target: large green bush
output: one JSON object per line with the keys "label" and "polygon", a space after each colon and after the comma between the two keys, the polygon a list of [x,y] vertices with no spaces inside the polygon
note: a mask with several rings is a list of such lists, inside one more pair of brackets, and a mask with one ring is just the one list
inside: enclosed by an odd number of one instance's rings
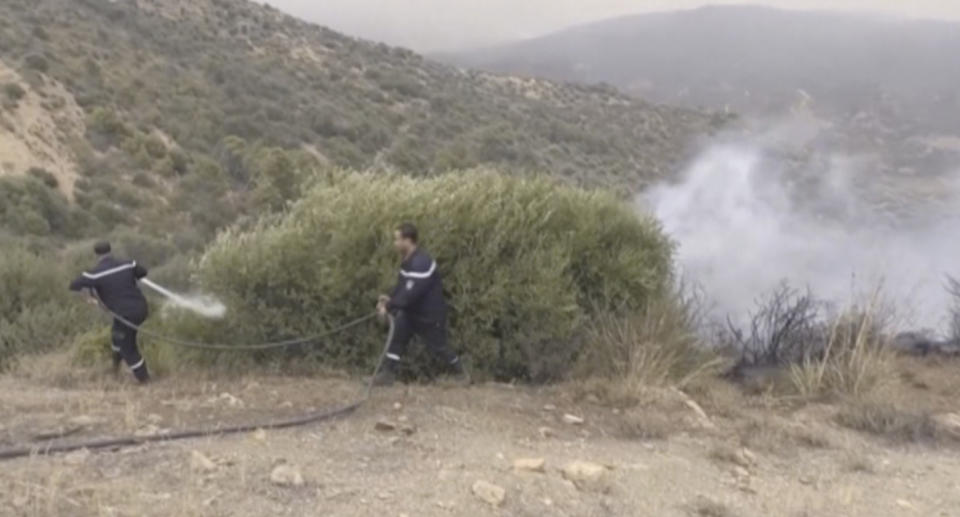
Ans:
{"label": "large green bush", "polygon": [[32,251],[20,243],[4,241],[4,253],[0,255],[0,337],[0,369],[4,368],[18,355],[48,351],[66,343],[74,336],[87,330],[96,320],[84,306],[72,298],[66,289],[70,276],[63,262],[54,253]]}
{"label": "large green bush", "polygon": [[[452,344],[469,357],[476,371],[493,377],[547,380],[567,373],[583,343],[583,321],[600,311],[637,308],[664,292],[670,282],[672,246],[655,221],[635,214],[632,209],[610,194],[576,189],[545,179],[521,179],[480,171],[424,179],[364,174],[340,174],[313,189],[283,217],[266,220],[250,231],[229,231],[221,235],[198,264],[198,279],[204,288],[222,297],[229,307],[228,318],[214,328],[199,329],[182,321],[168,330],[218,337],[227,342],[240,343],[313,334],[372,310],[377,295],[391,287],[399,260],[391,249],[392,229],[401,221],[415,221],[421,228],[424,245],[438,260],[450,302]],[[382,345],[383,330],[369,326],[321,346],[307,347],[314,358],[336,366],[368,366]]]}

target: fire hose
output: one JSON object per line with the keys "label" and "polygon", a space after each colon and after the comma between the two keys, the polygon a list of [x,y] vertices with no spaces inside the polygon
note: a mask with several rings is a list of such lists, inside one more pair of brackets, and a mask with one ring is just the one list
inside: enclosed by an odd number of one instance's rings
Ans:
{"label": "fire hose", "polygon": [[[211,436],[221,436],[255,431],[259,429],[269,430],[296,427],[345,416],[354,412],[369,400],[375,379],[383,363],[383,359],[394,333],[395,327],[393,318],[388,316],[389,330],[383,349],[378,359],[373,375],[367,383],[363,396],[357,400],[341,407],[308,413],[294,418],[242,424],[224,427],[189,429],[166,433],[160,433],[141,436],[128,436],[71,442],[62,442],[54,440],[28,447],[0,449],[0,460],[5,460],[30,456],[70,452],[83,449],[93,450],[122,448],[154,442],[165,442]],[[213,350],[260,350],[298,345],[318,340],[338,334],[376,317],[376,313],[359,318],[319,335],[304,338],[253,345],[238,345],[208,344],[178,339],[143,329],[102,305],[112,316],[122,323],[144,334],[176,346]]]}

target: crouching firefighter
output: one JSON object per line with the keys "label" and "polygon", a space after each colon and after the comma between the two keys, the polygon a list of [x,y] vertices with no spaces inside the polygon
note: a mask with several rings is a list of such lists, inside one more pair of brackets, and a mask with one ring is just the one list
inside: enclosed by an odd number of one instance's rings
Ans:
{"label": "crouching firefighter", "polygon": [[396,285],[391,294],[380,296],[377,308],[380,315],[392,314],[394,318],[394,331],[383,366],[373,381],[375,386],[389,386],[395,382],[397,368],[413,336],[419,336],[426,346],[446,367],[456,381],[469,384],[469,378],[459,358],[449,347],[447,341],[446,315],[447,309],[443,293],[442,280],[435,261],[418,246],[418,231],[413,224],[404,223],[394,231],[394,246],[403,258]]}
{"label": "crouching firefighter", "polygon": [[114,371],[118,369],[121,361],[125,362],[140,383],[147,383],[149,376],[146,364],[137,347],[137,329],[130,326],[132,324],[138,327],[147,319],[148,309],[146,300],[138,285],[137,281],[147,276],[147,269],[133,261],[120,260],[111,254],[111,245],[106,242],[100,242],[93,247],[99,261],[91,270],[84,272],[70,284],[71,291],[87,291],[95,301],[100,303],[115,316],[112,327],[112,346]]}

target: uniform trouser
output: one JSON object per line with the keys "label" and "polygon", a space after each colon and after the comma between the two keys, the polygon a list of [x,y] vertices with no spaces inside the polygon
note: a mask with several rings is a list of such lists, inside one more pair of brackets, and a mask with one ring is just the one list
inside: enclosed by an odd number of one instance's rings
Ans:
{"label": "uniform trouser", "polygon": [[[137,347],[137,330],[132,328],[118,319],[114,319],[112,330],[112,347],[114,364],[118,366],[122,359],[134,374],[138,381],[143,382],[147,380],[149,376],[146,364]],[[145,320],[145,315],[133,315],[133,317],[123,316],[130,322],[140,326]]]}
{"label": "uniform trouser", "polygon": [[444,318],[434,321],[426,321],[408,315],[403,310],[395,314],[393,335],[386,356],[393,361],[400,361],[405,354],[410,341],[416,335],[424,341],[426,348],[447,366],[454,367],[458,366],[459,358],[448,346],[446,322]]}

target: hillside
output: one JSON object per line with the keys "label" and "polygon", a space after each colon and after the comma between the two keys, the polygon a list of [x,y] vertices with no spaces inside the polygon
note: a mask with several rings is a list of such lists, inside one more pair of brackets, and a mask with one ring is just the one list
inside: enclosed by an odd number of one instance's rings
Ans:
{"label": "hillside", "polygon": [[[644,181],[672,173],[686,155],[690,141],[717,122],[694,111],[662,107],[626,97],[607,87],[585,87],[466,71],[432,62],[409,51],[354,39],[295,19],[270,8],[242,0],[11,0],[0,3],[0,158],[3,231],[16,235],[82,237],[127,227],[158,236],[176,229],[177,248],[197,248],[217,229],[242,216],[277,207],[297,195],[297,186],[326,166],[395,171],[419,175],[491,164],[510,171],[541,171],[587,185],[634,190]],[[76,201],[69,206],[60,195]]]}
{"label": "hillside", "polygon": [[845,152],[884,155],[879,168],[896,173],[936,172],[955,166],[960,150],[960,26],[955,23],[898,19],[839,13],[791,11],[741,6],[717,6],[693,10],[624,17],[576,27],[535,39],[442,58],[449,61],[501,72],[589,83],[607,82],[642,97],[679,105],[712,107],[764,118],[798,114],[814,120],[823,134],[818,144]]}

